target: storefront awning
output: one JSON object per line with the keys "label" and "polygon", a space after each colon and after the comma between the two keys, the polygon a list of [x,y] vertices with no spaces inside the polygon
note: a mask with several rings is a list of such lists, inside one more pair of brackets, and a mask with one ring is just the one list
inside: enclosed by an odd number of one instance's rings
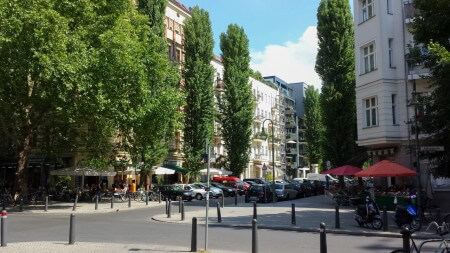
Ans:
{"label": "storefront awning", "polygon": [[187,169],[177,165],[166,164],[164,165],[163,166],[163,167],[174,170],[177,172],[183,173],[187,173]]}
{"label": "storefront awning", "polygon": [[66,168],[50,171],[50,175],[55,176],[115,176],[117,172],[111,171],[107,171],[98,169],[83,167],[69,167],[67,168]]}

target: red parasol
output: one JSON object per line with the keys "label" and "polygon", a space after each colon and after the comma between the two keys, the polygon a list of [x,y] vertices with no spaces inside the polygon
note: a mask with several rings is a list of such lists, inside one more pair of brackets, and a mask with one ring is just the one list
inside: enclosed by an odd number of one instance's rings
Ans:
{"label": "red parasol", "polygon": [[329,170],[321,172],[321,174],[327,174],[339,176],[351,176],[355,175],[355,173],[362,171],[362,169],[349,165],[345,165],[340,167],[339,167]]}
{"label": "red parasol", "polygon": [[416,172],[408,168],[393,162],[387,160],[383,160],[355,174],[355,177],[383,177],[406,176],[415,176]]}

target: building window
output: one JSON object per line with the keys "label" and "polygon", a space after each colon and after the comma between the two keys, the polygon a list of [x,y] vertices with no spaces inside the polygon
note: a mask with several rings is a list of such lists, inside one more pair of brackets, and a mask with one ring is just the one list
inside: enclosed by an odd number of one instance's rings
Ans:
{"label": "building window", "polygon": [[393,125],[396,125],[397,123],[396,106],[396,94],[392,94],[391,96],[392,106],[392,112],[393,122],[392,120]]}
{"label": "building window", "polygon": [[362,48],[363,58],[363,68],[364,72],[362,73],[367,73],[372,71],[375,70],[376,59],[375,58],[375,47],[374,43],[371,44],[366,46]]}
{"label": "building window", "polygon": [[362,0],[362,20],[363,22],[373,17],[374,15],[374,5],[373,0]]}
{"label": "building window", "polygon": [[392,9],[392,0],[387,0],[387,13],[389,14],[393,14]]}
{"label": "building window", "polygon": [[370,97],[372,98],[364,99],[363,101],[365,108],[365,127],[370,127],[379,125],[378,124],[378,118],[377,120],[378,112],[378,104],[377,97]]}
{"label": "building window", "polygon": [[388,42],[389,58],[389,66],[390,68],[394,68],[393,55],[393,40],[391,37],[389,40],[388,38]]}

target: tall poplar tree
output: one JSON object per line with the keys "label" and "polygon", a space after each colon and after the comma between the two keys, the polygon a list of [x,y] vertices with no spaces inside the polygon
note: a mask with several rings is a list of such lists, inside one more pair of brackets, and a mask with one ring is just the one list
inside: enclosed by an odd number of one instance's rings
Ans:
{"label": "tall poplar tree", "polygon": [[307,143],[307,147],[306,151],[310,164],[320,164],[322,161],[322,151],[323,129],[321,116],[320,99],[320,93],[312,86],[306,87],[305,93],[306,97],[304,101],[305,117],[306,118],[305,123],[306,130],[305,134],[305,138]]}
{"label": "tall poplar tree", "polygon": [[321,106],[324,131],[323,151],[324,155],[324,160],[330,160],[333,166],[338,166],[343,165],[356,154],[356,115],[355,92],[355,77],[354,68],[355,64],[354,51],[354,42],[353,21],[348,0],[321,0],[317,14],[318,22],[317,26],[319,45],[315,68],[322,81]]}
{"label": "tall poplar tree", "polygon": [[206,145],[212,137],[215,112],[214,107],[214,91],[213,89],[214,69],[211,64],[213,53],[214,43],[212,30],[208,12],[198,7],[194,7],[189,18],[185,19],[185,25],[184,29],[186,41],[185,44],[185,61],[183,74],[185,81],[184,87],[186,95],[185,115],[184,124],[184,144],[183,148],[186,166],[190,175],[194,176],[198,174],[201,167],[201,154],[205,153]]}
{"label": "tall poplar tree", "polygon": [[224,145],[228,155],[228,168],[232,171],[235,176],[239,176],[248,165],[251,142],[252,132],[251,128],[252,124],[252,120],[255,104],[251,89],[251,85],[249,81],[250,70],[249,65],[250,59],[248,45],[249,47],[249,41],[243,29],[234,23],[228,26],[227,32],[220,35],[220,46],[222,53],[222,57],[224,68],[223,80],[224,84],[224,90],[223,97],[219,105],[220,113],[220,119],[224,141]]}

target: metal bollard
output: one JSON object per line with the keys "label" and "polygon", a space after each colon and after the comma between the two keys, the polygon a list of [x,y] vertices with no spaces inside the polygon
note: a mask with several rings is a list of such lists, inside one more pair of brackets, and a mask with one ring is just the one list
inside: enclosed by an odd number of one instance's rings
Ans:
{"label": "metal bollard", "polygon": [[76,211],[78,199],[78,195],[76,195],[75,198],[73,207],[73,211]]}
{"label": "metal bollard", "polygon": [[128,202],[128,208],[131,208],[131,195],[129,195]]}
{"label": "metal bollard", "polygon": [[320,223],[320,253],[327,253],[327,249],[326,234],[326,227],[324,222]]}
{"label": "metal bollard", "polygon": [[3,209],[1,215],[1,247],[6,247],[7,245],[7,213],[5,209]]}
{"label": "metal bollard", "polygon": [[161,192],[159,192],[159,198],[158,199],[159,203],[161,203],[162,195],[161,197]]}
{"label": "metal bollard", "polygon": [[192,226],[191,243],[191,252],[197,252],[197,219],[198,218],[194,217],[192,219]]}
{"label": "metal bollard", "polygon": [[218,201],[217,204],[217,211],[218,223],[221,223],[222,221],[220,207]]}
{"label": "metal bollard", "polygon": [[98,195],[96,195],[95,198],[95,210],[98,210]]}
{"label": "metal bollard", "polygon": [[[225,199],[224,198],[224,194],[222,193],[221,203],[221,207],[224,208]],[[237,194],[237,193],[238,192],[234,193]]]}
{"label": "metal bollard", "polygon": [[253,202],[253,219],[257,219],[257,206],[256,202]]}
{"label": "metal bollard", "polygon": [[406,252],[410,252],[410,239],[412,232],[412,231],[407,228],[409,227],[404,226],[401,231],[400,233],[402,234],[403,242],[403,251]]}
{"label": "metal bollard", "polygon": [[292,205],[292,209],[291,214],[292,212],[291,217],[291,221],[292,225],[296,225],[296,216],[295,207],[295,203],[290,204]]}
{"label": "metal bollard", "polygon": [[441,209],[438,207],[436,210],[436,220],[439,225],[441,222]]}
{"label": "metal bollard", "polygon": [[111,203],[110,204],[112,210],[114,207],[115,198],[113,194],[110,201]]}
{"label": "metal bollard", "polygon": [[168,205],[168,209],[167,218],[171,218],[171,200],[169,199]]}
{"label": "metal bollard", "polygon": [[20,202],[19,211],[22,212],[23,212],[23,198],[20,198]]}
{"label": "metal bollard", "polygon": [[340,229],[340,224],[339,209],[339,205],[336,205],[335,208],[335,227],[336,229]]}
{"label": "metal bollard", "polygon": [[254,219],[252,221],[252,253],[257,253],[258,251],[258,244],[257,227],[257,221],[258,220]]}
{"label": "metal bollard", "polygon": [[182,197],[180,195],[179,200],[179,213],[181,213]]}
{"label": "metal bollard", "polygon": [[184,221],[185,219],[185,215],[184,202],[182,202],[181,211],[181,221]]}
{"label": "metal bollard", "polygon": [[165,202],[165,210],[167,216],[168,213],[168,200],[166,197]]}
{"label": "metal bollard", "polygon": [[69,245],[73,245],[75,242],[75,224],[74,226],[75,218],[75,214],[72,213],[70,216],[70,220],[69,235]]}
{"label": "metal bollard", "polygon": [[267,203],[267,187],[263,186],[264,188],[264,203]]}
{"label": "metal bollard", "polygon": [[45,204],[44,211],[47,212],[48,210],[48,196],[45,196]]}
{"label": "metal bollard", "polygon": [[383,208],[383,231],[388,231],[388,217],[387,208],[385,205]]}
{"label": "metal bollard", "polygon": [[235,198],[235,206],[237,206],[238,202],[238,198],[236,193]]}
{"label": "metal bollard", "polygon": [[149,201],[149,197],[148,192],[146,192],[146,196],[145,201],[146,201],[146,205],[148,205]]}
{"label": "metal bollard", "polygon": [[6,210],[6,205],[7,207],[6,200],[7,202],[5,194],[3,197],[3,201],[2,206],[3,204],[2,210]]}

